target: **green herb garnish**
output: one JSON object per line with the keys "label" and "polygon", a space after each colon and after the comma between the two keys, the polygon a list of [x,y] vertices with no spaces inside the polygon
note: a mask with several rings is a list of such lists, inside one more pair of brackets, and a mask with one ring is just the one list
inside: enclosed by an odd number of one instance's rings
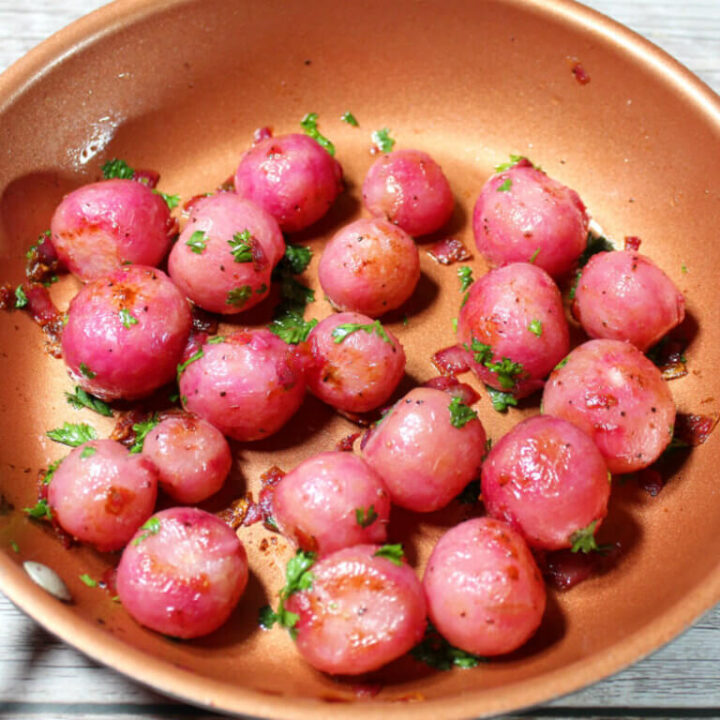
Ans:
{"label": "green herb garnish", "polygon": [[115,178],[124,179],[132,179],[135,171],[124,160],[115,158],[104,163],[101,168],[104,179],[111,179]]}
{"label": "green herb garnish", "polygon": [[543,329],[542,326],[542,322],[537,319],[533,319],[528,326],[528,330],[539,338],[542,334]]}
{"label": "green herb garnish", "polygon": [[87,408],[105,417],[112,417],[113,413],[109,406],[104,402],[98,398],[88,393],[77,385],[74,393],[65,392],[66,399],[69,404],[76,409]]}
{"label": "green herb garnish", "polygon": [[569,540],[572,543],[571,552],[574,553],[580,552],[587,553],[600,550],[599,546],[597,545],[594,533],[598,522],[596,519],[585,528],[576,531],[571,535]]}
{"label": "green herb garnish", "polygon": [[404,550],[402,544],[398,543],[396,544],[386,544],[374,553],[374,557],[381,557],[387,559],[397,566],[401,566],[404,558]]}
{"label": "green herb garnish", "polygon": [[369,508],[356,508],[355,512],[357,524],[362,528],[366,528],[377,520],[378,515],[372,503]]}
{"label": "green herb garnish", "polygon": [[529,259],[529,264],[534,264],[540,252],[540,248],[537,248]]}
{"label": "green herb garnish", "polygon": [[359,127],[359,123],[355,117],[350,111],[345,111],[341,117],[341,120],[354,127]]}
{"label": "green herb garnish", "polygon": [[119,311],[119,315],[122,323],[125,328],[128,329],[133,325],[138,324],[138,319],[130,313],[130,311],[124,308]]}
{"label": "green herb garnish", "polygon": [[437,670],[446,671],[454,667],[466,669],[473,668],[483,662],[488,662],[485,658],[467,652],[450,645],[438,632],[429,621],[422,641],[411,650],[412,657]]}
{"label": "green herb garnish", "polygon": [[91,577],[86,573],[79,575],[79,579],[88,587],[94,588],[98,586],[98,582]]}
{"label": "green herb garnish", "polygon": [[202,347],[186,360],[177,366],[177,377],[179,381],[180,376],[189,365],[198,360],[204,356],[204,352]]}
{"label": "green herb garnish", "polygon": [[481,487],[480,480],[471,480],[466,486],[460,494],[456,498],[460,504],[468,504],[473,505],[478,502],[481,492]]}
{"label": "green herb garnish", "polygon": [[518,403],[517,399],[510,393],[495,389],[489,386],[485,386],[494,409],[498,412],[505,413],[510,406],[517,407]]}
{"label": "green herb garnish", "polygon": [[462,428],[470,421],[478,417],[477,412],[462,402],[459,397],[453,397],[449,405],[450,419],[451,425],[456,428]]}
{"label": "green herb garnish", "polygon": [[140,535],[133,539],[132,544],[136,546],[138,545],[152,535],[156,535],[161,529],[161,520],[155,516],[153,516],[144,523],[139,529],[145,531]]}
{"label": "green herb garnish", "polygon": [[262,628],[269,629],[277,624],[290,630],[292,638],[296,635],[295,626],[300,616],[285,609],[285,602],[293,593],[312,588],[314,577],[310,570],[317,557],[317,553],[298,550],[296,554],[288,563],[286,569],[286,583],[279,593],[279,601],[277,613],[269,605],[261,608],[259,612],[259,623]]}
{"label": "green herb garnish", "polygon": [[498,192],[508,192],[512,187],[512,182],[511,178],[506,178],[503,183],[496,188],[497,193]]}
{"label": "green herb garnish", "polygon": [[28,304],[28,299],[21,284],[20,286],[19,284],[15,290],[15,308],[18,309],[26,307]]}
{"label": "green herb garnish", "polygon": [[311,260],[312,256],[312,252],[310,248],[304,246],[292,244],[287,244],[284,256],[281,261],[279,267],[280,272],[288,272],[291,274],[300,274],[305,271]]}
{"label": "green herb garnish", "polygon": [[474,338],[471,340],[471,347],[465,349],[472,350],[475,362],[479,363],[495,374],[504,390],[511,390],[516,386],[517,380],[524,372],[522,365],[503,356],[500,361],[493,361],[493,352],[491,346],[480,342]]}
{"label": "green herb garnish", "polygon": [[32,507],[27,507],[23,509],[30,517],[37,519],[45,519],[52,520],[52,512],[46,499],[41,499]]}
{"label": "green herb garnish", "polygon": [[130,453],[135,454],[140,453],[144,446],[144,441],[151,430],[158,425],[160,421],[157,417],[155,413],[154,413],[145,421],[133,424],[132,428],[135,434],[134,442],[130,449]]}
{"label": "green herb garnish", "polygon": [[228,241],[231,249],[230,251],[236,263],[245,263],[252,262],[253,258],[251,244],[252,237],[249,230],[246,229],[239,233],[235,233],[232,239]]}
{"label": "green herb garnish", "polygon": [[180,203],[181,198],[178,194],[170,195],[156,189],[154,189],[151,191],[155,194],[160,195],[167,205],[170,210],[176,208]]}
{"label": "green herb garnish", "polygon": [[91,370],[84,362],[81,362],[79,366],[79,370],[82,375],[89,379],[92,379],[96,377],[96,373]]}
{"label": "green herb garnish", "polygon": [[388,127],[373,132],[371,137],[374,144],[381,152],[386,153],[391,152],[395,144],[395,140],[390,136]]}
{"label": "green herb garnish", "polygon": [[306,134],[313,138],[319,144],[331,155],[335,156],[335,148],[332,142],[320,133],[317,127],[318,114],[313,112],[305,115],[301,121],[300,125]]}
{"label": "green herb garnish", "polygon": [[42,482],[43,485],[49,485],[57,469],[60,465],[63,459],[58,459],[49,465],[49,466],[43,477]]}
{"label": "green herb garnish", "polygon": [[81,453],[81,459],[85,459],[91,457],[96,454],[97,451],[95,447],[89,445],[84,447]]}
{"label": "green herb garnish", "polygon": [[461,292],[465,292],[472,285],[474,281],[472,268],[468,266],[462,266],[457,269],[457,273],[460,280],[461,288]]}
{"label": "green herb garnish", "polygon": [[232,305],[241,308],[246,304],[248,300],[252,295],[252,290],[251,286],[246,284],[235,288],[227,293],[226,302],[227,305]]}
{"label": "green herb garnish", "polygon": [[382,326],[379,320],[375,320],[373,323],[367,324],[347,323],[336,326],[331,333],[334,343],[338,344],[342,342],[350,335],[358,331],[362,331],[371,334],[375,333],[385,342],[392,345],[391,340]]}
{"label": "green herb garnish", "polygon": [[97,433],[94,428],[85,423],[73,424],[65,422],[62,428],[58,428],[47,432],[46,435],[51,439],[57,442],[73,447],[77,447],[91,440],[97,439]]}
{"label": "green herb garnish", "polygon": [[206,248],[206,235],[204,231],[198,230],[193,232],[190,238],[185,243],[195,254],[201,254]]}

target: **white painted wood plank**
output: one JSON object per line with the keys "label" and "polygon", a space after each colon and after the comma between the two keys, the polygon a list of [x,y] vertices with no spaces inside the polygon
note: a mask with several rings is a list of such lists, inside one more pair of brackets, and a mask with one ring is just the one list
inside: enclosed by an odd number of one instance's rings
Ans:
{"label": "white painted wood plank", "polygon": [[[0,595],[0,716],[18,720],[44,718],[62,720],[83,717],[89,720],[112,717],[140,720],[176,717],[216,718],[166,699],[88,660],[82,654],[50,637]],[[549,705],[553,718],[572,716],[571,708],[595,709],[601,717],[603,708],[715,708],[720,717],[720,606],[687,633],[651,657],[612,678]],[[720,0],[586,0],[586,4],[624,23],[670,53],[716,90],[720,92]],[[47,36],[79,16],[106,3],[101,0],[33,0],[32,4],[21,5],[15,0],[0,0],[0,72]],[[542,717],[542,709],[532,715]]]}

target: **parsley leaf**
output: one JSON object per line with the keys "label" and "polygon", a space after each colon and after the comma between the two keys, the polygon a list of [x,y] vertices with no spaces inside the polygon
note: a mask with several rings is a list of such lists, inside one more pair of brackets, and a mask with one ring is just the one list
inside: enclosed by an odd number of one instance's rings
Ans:
{"label": "parsley leaf", "polygon": [[376,320],[372,323],[368,324],[348,323],[337,325],[333,330],[331,335],[335,344],[339,344],[352,334],[358,331],[362,331],[371,334],[375,333],[385,342],[392,345],[393,344],[379,320]]}
{"label": "parsley leaf", "polygon": [[459,397],[452,397],[449,407],[451,425],[456,428],[462,428],[470,421],[478,417],[477,412],[462,402]]}
{"label": "parsley leaf", "polygon": [[565,357],[555,366],[553,370],[558,370],[562,368],[566,365],[568,361],[568,357]]}
{"label": "parsley leaf", "polygon": [[287,244],[284,256],[281,261],[279,266],[280,272],[286,271],[292,274],[299,274],[305,271],[311,260],[313,254],[311,249],[304,246],[292,244]]}
{"label": "parsley leaf", "polygon": [[186,360],[177,366],[177,377],[179,381],[180,376],[189,365],[198,360],[204,356],[204,352],[202,347]]}
{"label": "parsley leaf", "polygon": [[28,304],[28,299],[23,289],[22,285],[18,285],[15,291],[15,308],[18,309],[26,307]]}
{"label": "parsley leaf", "polygon": [[250,231],[246,229],[239,233],[235,233],[232,239],[228,241],[231,249],[230,251],[233,256],[235,262],[240,263],[245,263],[252,262],[253,258],[250,242],[252,238]]}
{"label": "parsley leaf", "polygon": [[268,328],[273,333],[289,344],[297,344],[306,340],[310,332],[319,322],[315,319],[306,321],[300,312],[292,308],[285,307],[282,313],[277,315]]}
{"label": "parsley leaf", "polygon": [[156,535],[161,529],[161,522],[159,518],[155,516],[153,516],[146,521],[139,529],[145,531],[133,539],[132,544],[136,546],[138,545],[152,535]]}
{"label": "parsley leaf", "polygon": [[390,136],[388,127],[373,132],[371,137],[374,144],[381,152],[386,153],[391,152],[395,144],[395,140]]}
{"label": "parsley leaf", "polygon": [[460,280],[461,288],[461,292],[465,292],[472,285],[474,281],[472,268],[468,266],[462,266],[457,269],[457,273]]}
{"label": "parsley leaf", "polygon": [[81,362],[79,366],[80,373],[88,379],[92,379],[96,377],[96,373],[91,370],[84,362]]}
{"label": "parsley leaf", "polygon": [[89,445],[84,447],[81,453],[81,459],[85,459],[91,457],[96,454],[97,451],[95,447]]}
{"label": "parsley leaf", "polygon": [[471,343],[471,348],[465,349],[471,349],[474,355],[474,360],[485,367],[497,376],[503,390],[512,390],[516,385],[518,377],[522,376],[524,372],[522,364],[516,362],[504,356],[500,361],[492,361],[493,353],[490,345],[479,342],[476,338],[472,338]]}
{"label": "parsley leaf", "polygon": [[19,553],[20,551],[19,545],[14,541],[10,541],[10,546],[15,553]]}
{"label": "parsley leaf", "polygon": [[537,248],[529,259],[529,264],[534,264],[540,252],[540,248]]}
{"label": "parsley leaf", "polygon": [[206,235],[204,231],[198,230],[193,232],[190,238],[185,243],[195,254],[201,254],[206,248]]}
{"label": "parsley leaf", "polygon": [[426,631],[422,641],[410,651],[413,658],[433,668],[443,671],[450,670],[453,666],[465,669],[473,668],[482,662],[487,662],[485,658],[467,652],[451,645],[441,636],[432,624],[428,621]]}
{"label": "parsley leaf", "polygon": [[374,557],[381,557],[386,559],[398,566],[401,566],[404,556],[404,550],[402,544],[398,543],[396,544],[386,544],[374,553]]}
{"label": "parsley leaf", "polygon": [[73,424],[65,422],[62,428],[58,428],[47,432],[46,435],[51,439],[57,442],[73,447],[77,447],[91,440],[97,439],[97,433],[94,428],[85,423]]}
{"label": "parsley leaf", "polygon": [[571,552],[575,553],[579,552],[588,553],[594,551],[601,550],[597,544],[594,533],[598,522],[596,519],[585,528],[575,531],[570,537],[570,542],[572,543]]}
{"label": "parsley leaf", "polygon": [[510,406],[517,407],[518,401],[511,393],[501,391],[489,386],[485,386],[494,409],[498,412],[505,413]]}
{"label": "parsley leaf", "polygon": [[141,452],[144,446],[145,439],[151,430],[158,425],[160,421],[153,412],[153,415],[145,421],[139,423],[133,424],[132,428],[135,433],[135,439],[133,444],[130,449],[130,454],[136,454]]}
{"label": "parsley leaf", "polygon": [[377,520],[378,516],[377,512],[375,511],[374,504],[370,504],[369,508],[364,508],[360,507],[355,509],[356,523],[362,528],[366,528],[368,527]]}
{"label": "parsley leaf", "polygon": [[181,200],[180,195],[170,195],[156,189],[151,190],[153,193],[161,196],[166,203],[169,209],[171,210],[175,208],[179,205]]}
{"label": "parsley leaf", "polygon": [[532,333],[538,337],[541,337],[543,329],[541,321],[537,319],[533,319],[528,326],[528,330]]}
{"label": "parsley leaf", "polygon": [[89,587],[94,588],[98,586],[98,582],[86,573],[79,576],[79,578],[85,585]]}
{"label": "parsley leaf", "polygon": [[129,166],[124,160],[115,158],[104,163],[101,168],[104,179],[111,179],[115,178],[126,179],[132,179],[134,175],[134,169]]}
{"label": "parsley leaf", "polygon": [[46,499],[41,499],[32,507],[27,507],[23,509],[30,517],[37,519],[42,519],[46,518],[51,521],[52,517],[52,512]]}
{"label": "parsley leaf", "polygon": [[69,404],[76,409],[87,408],[105,417],[112,417],[113,413],[109,406],[104,402],[98,398],[88,393],[80,387],[76,385],[74,393],[65,392],[66,399]]}
{"label": "parsley leaf", "polygon": [[588,233],[586,244],[586,248],[580,256],[578,260],[578,269],[576,272],[575,278],[569,292],[569,298],[574,300],[581,275],[581,269],[588,263],[592,256],[601,252],[607,252],[615,250],[614,246],[604,236]]}
{"label": "parsley leaf", "polygon": [[219,344],[225,342],[225,336],[224,336],[219,335],[212,338],[208,339],[206,344]]}
{"label": "parsley leaf", "polygon": [[355,117],[350,111],[345,111],[341,117],[341,120],[354,127],[359,127],[359,123]]}
{"label": "parsley leaf", "polygon": [[252,290],[251,286],[246,284],[235,288],[227,293],[226,302],[227,305],[232,305],[241,308],[246,304],[248,300],[252,295]]}
{"label": "parsley leaf", "polygon": [[301,121],[300,124],[305,133],[311,137],[327,151],[330,155],[335,156],[335,148],[332,142],[320,133],[317,127],[318,114],[313,112],[305,115]]}
{"label": "parsley leaf", "polygon": [[295,637],[295,625],[299,619],[298,615],[285,609],[285,602],[292,594],[298,591],[310,589],[314,581],[314,577],[310,570],[317,557],[317,553],[298,550],[296,554],[288,563],[286,569],[286,583],[279,593],[279,601],[277,613],[273,611],[268,605],[260,609],[259,618],[259,624],[267,630],[277,623],[281,626],[289,629],[292,636]]}
{"label": "parsley leaf", "polygon": [[524,156],[515,154],[510,154],[510,161],[496,165],[494,169],[496,173],[500,173],[508,170],[524,159]]}
{"label": "parsley leaf", "polygon": [[503,183],[496,188],[497,193],[498,192],[508,192],[512,187],[512,182],[511,178],[506,178]]}
{"label": "parsley leaf", "polygon": [[50,464],[42,480],[42,484],[46,485],[50,484],[55,472],[60,465],[63,459],[59,459]]}
{"label": "parsley leaf", "polygon": [[130,311],[125,308],[123,308],[119,311],[119,315],[122,323],[125,328],[128,329],[133,325],[138,324],[138,319],[130,313]]}

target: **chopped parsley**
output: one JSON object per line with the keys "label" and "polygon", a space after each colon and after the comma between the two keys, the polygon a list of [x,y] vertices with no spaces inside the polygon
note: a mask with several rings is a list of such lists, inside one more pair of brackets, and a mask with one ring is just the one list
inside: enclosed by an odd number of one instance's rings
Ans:
{"label": "chopped parsley", "polygon": [[346,111],[341,115],[341,120],[350,125],[355,127],[359,127],[359,123],[355,117],[350,111]]}
{"label": "chopped parsley", "polygon": [[43,485],[49,485],[57,469],[61,463],[63,459],[58,459],[49,465],[49,466],[43,477],[42,482]]}
{"label": "chopped parsley", "polygon": [[179,381],[180,376],[189,365],[198,360],[204,356],[204,352],[202,347],[186,360],[177,366],[177,376]]}
{"label": "chopped parsley", "polygon": [[312,329],[317,324],[317,320],[305,321],[304,314],[306,306],[315,299],[314,291],[298,281],[294,276],[303,272],[307,267],[312,257],[312,251],[304,246],[288,244],[284,256],[273,274],[273,279],[280,280],[282,301],[275,310],[273,321],[268,329],[289,344],[296,344],[305,340]]}
{"label": "chopped parsley", "polygon": [[521,364],[513,361],[506,357],[502,357],[500,361],[493,361],[493,352],[490,345],[479,342],[477,339],[473,338],[471,342],[471,347],[465,349],[472,350],[475,362],[479,363],[497,376],[503,390],[512,390],[516,385],[517,379],[525,373]]}
{"label": "chopped parsley", "polygon": [[241,308],[246,304],[248,300],[252,295],[252,290],[251,286],[246,284],[235,288],[227,293],[226,302],[227,305],[232,305]]}
{"label": "chopped parsley", "polygon": [[311,260],[313,254],[311,249],[304,246],[292,244],[287,244],[284,256],[281,261],[279,267],[280,272],[286,272],[292,274],[300,274],[306,270]]}
{"label": "chopped parsley", "polygon": [[388,153],[392,151],[396,141],[390,136],[388,127],[373,132],[371,137],[374,144],[381,152]]}
{"label": "chopped parsley", "polygon": [[259,624],[264,629],[271,629],[276,623],[289,630],[293,639],[296,635],[295,625],[299,619],[298,615],[285,609],[285,603],[290,596],[296,592],[311,589],[315,576],[309,571],[317,557],[317,553],[298,550],[295,556],[291,558],[286,567],[286,585],[280,590],[278,609],[275,613],[269,605],[260,608],[259,615]]}
{"label": "chopped parsley", "polygon": [[460,280],[461,288],[461,292],[467,291],[474,281],[472,268],[468,266],[462,266],[457,269],[457,273]]}
{"label": "chopped parsley", "polygon": [[300,125],[305,133],[312,138],[331,155],[335,156],[335,148],[332,142],[320,133],[317,127],[318,114],[313,112],[305,115],[301,121]]}
{"label": "chopped parsley", "polygon": [[133,539],[132,544],[136,546],[151,536],[157,534],[161,528],[161,522],[159,518],[155,516],[153,516],[146,521],[140,528],[144,532]]}
{"label": "chopped parsley", "polygon": [[190,238],[185,243],[195,254],[201,254],[206,248],[206,235],[204,231],[198,230],[193,232]]}
{"label": "chopped parsley", "polygon": [[579,552],[588,553],[592,551],[597,551],[601,549],[597,544],[594,533],[598,520],[594,520],[585,528],[576,531],[571,535],[569,539],[572,544],[571,552],[575,553]]}
{"label": "chopped parsley", "polygon": [[130,453],[135,454],[140,453],[144,446],[144,441],[151,430],[160,422],[155,413],[145,421],[139,423],[133,424],[132,428],[135,433],[135,439],[133,444],[130,449]]}
{"label": "chopped parsley", "polygon": [[76,385],[74,393],[65,392],[66,399],[69,404],[76,409],[87,408],[105,417],[112,417],[113,413],[109,406],[104,402],[98,398],[88,393],[80,387]]}
{"label": "chopped parsley", "polygon": [[498,390],[489,386],[485,386],[495,411],[503,413],[507,411],[508,407],[517,407],[518,403],[517,399],[511,393]]}
{"label": "chopped parsley", "polygon": [[162,197],[162,198],[166,203],[169,209],[171,210],[175,208],[179,205],[181,200],[180,195],[170,195],[156,189],[153,189],[152,192]]}
{"label": "chopped parsley", "polygon": [[124,160],[115,158],[104,163],[101,168],[104,179],[111,179],[115,178],[124,179],[132,179],[135,171]]}
{"label": "chopped parsley", "polygon": [[51,439],[59,443],[67,445],[71,447],[77,447],[91,440],[97,439],[97,433],[93,427],[85,423],[73,424],[65,422],[62,428],[58,428],[47,432],[46,435]]}
{"label": "chopped parsley", "polygon": [[558,370],[564,367],[567,363],[569,358],[565,357],[555,366],[553,370]]}
{"label": "chopped parsley", "polygon": [[20,286],[19,284],[15,290],[15,308],[18,309],[26,307],[28,304],[28,299],[21,284]]}
{"label": "chopped parsley", "polygon": [[534,264],[540,252],[540,248],[537,248],[532,255],[529,260],[529,264]]}
{"label": "chopped parsley", "polygon": [[450,645],[439,633],[429,621],[422,641],[410,651],[413,658],[437,670],[446,671],[454,667],[466,669],[473,668],[483,662],[488,662],[485,658],[467,652]]}
{"label": "chopped parsley", "polygon": [[589,261],[592,256],[601,252],[615,251],[614,246],[604,236],[588,233],[586,244],[586,248],[580,256],[578,260],[578,269],[569,293],[569,298],[574,300],[581,275],[581,270]]}
{"label": "chopped parsley", "polygon": [[404,558],[404,550],[402,544],[398,543],[396,544],[386,544],[374,553],[374,557],[381,557],[386,559],[398,566],[401,566]]}
{"label": "chopped parsley", "polygon": [[524,159],[526,159],[525,156],[514,154],[509,154],[510,161],[496,165],[494,169],[496,173],[500,173],[508,170]]}
{"label": "chopped parsley", "polygon": [[473,419],[478,417],[477,412],[461,401],[460,397],[452,397],[449,407],[451,425],[456,428],[462,428]]}
{"label": "chopped parsley", "polygon": [[683,274],[687,274],[688,273],[688,269],[686,265],[683,263],[681,266],[681,271]]}
{"label": "chopped parsley", "polygon": [[541,321],[537,319],[533,319],[528,326],[528,330],[532,333],[538,337],[541,337],[543,329]]}
{"label": "chopped parsley", "polygon": [[376,320],[372,323],[368,324],[348,323],[339,325],[334,328],[331,334],[333,338],[334,343],[338,344],[342,342],[350,335],[358,331],[362,331],[371,334],[375,333],[385,342],[392,345],[393,344],[379,320]]}
{"label": "chopped parsley", "polygon": [[374,504],[370,504],[369,508],[356,508],[355,513],[357,524],[362,528],[367,528],[377,520],[378,516],[377,512],[375,511]]}
{"label": "chopped parsley", "polygon": [[86,573],[79,575],[79,578],[87,587],[94,588],[98,586],[98,582]]}
{"label": "chopped parsley", "polygon": [[454,333],[457,333],[458,319],[456,316],[451,319],[451,323],[453,330]]}
{"label": "chopped parsley", "polygon": [[503,183],[496,188],[497,193],[498,192],[508,192],[512,187],[512,182],[511,178],[506,178]]}
{"label": "chopped parsley", "polygon": [[15,553],[19,553],[20,551],[18,544],[14,541],[10,541],[10,546]]}
{"label": "chopped parsley", "polygon": [[125,328],[128,329],[133,325],[138,324],[138,319],[130,313],[130,311],[125,308],[123,308],[119,311],[119,315],[122,323]]}
{"label": "chopped parsley", "polygon": [[35,506],[24,508],[24,512],[28,514],[31,517],[37,519],[45,519],[52,520],[52,512],[46,499],[39,499]]}
{"label": "chopped parsley", "polygon": [[236,263],[245,263],[252,262],[253,258],[251,246],[252,237],[249,230],[246,229],[239,233],[235,233],[232,239],[228,241],[231,249],[230,251]]}
{"label": "chopped parsley", "polygon": [[224,336],[219,335],[212,338],[208,339],[206,344],[219,344],[225,342],[225,336]]}
{"label": "chopped parsley", "polygon": [[97,451],[95,447],[89,445],[84,447],[80,455],[81,459],[85,459],[91,457],[95,455]]}
{"label": "chopped parsley", "polygon": [[91,370],[84,362],[81,362],[79,366],[79,370],[82,375],[89,379],[92,379],[96,377],[96,373]]}

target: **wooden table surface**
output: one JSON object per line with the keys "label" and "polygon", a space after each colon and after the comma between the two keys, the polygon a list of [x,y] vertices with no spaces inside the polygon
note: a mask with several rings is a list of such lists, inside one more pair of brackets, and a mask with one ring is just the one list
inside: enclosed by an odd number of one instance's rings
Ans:
{"label": "wooden table surface", "polygon": [[[0,596],[0,718],[64,720],[71,718],[131,718],[135,720],[186,717],[210,719],[217,716],[168,700],[87,659],[82,654],[54,639]],[[682,636],[652,656],[618,674],[591,687],[532,711],[529,716],[553,718],[572,717],[720,717],[720,605]],[[720,0],[585,0],[587,4],[629,26],[676,57],[716,91],[720,93]],[[51,34],[78,17],[106,3],[102,0],[35,0],[22,4],[16,0],[0,0],[0,71]]]}

